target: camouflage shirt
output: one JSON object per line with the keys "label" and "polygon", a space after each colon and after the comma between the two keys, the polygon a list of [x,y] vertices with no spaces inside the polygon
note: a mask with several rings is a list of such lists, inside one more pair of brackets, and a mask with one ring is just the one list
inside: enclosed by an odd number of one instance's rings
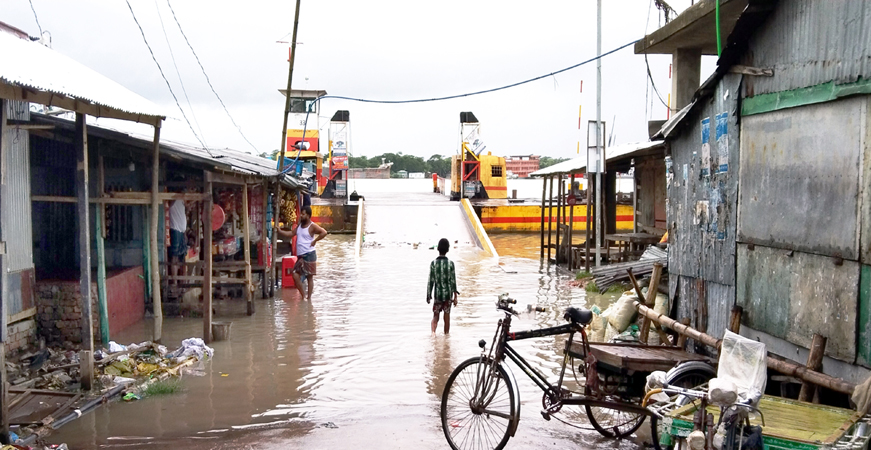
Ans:
{"label": "camouflage shirt", "polygon": [[437,302],[451,301],[453,293],[457,292],[456,287],[456,280],[454,263],[445,256],[440,256],[431,262],[427,293],[427,300],[433,299]]}

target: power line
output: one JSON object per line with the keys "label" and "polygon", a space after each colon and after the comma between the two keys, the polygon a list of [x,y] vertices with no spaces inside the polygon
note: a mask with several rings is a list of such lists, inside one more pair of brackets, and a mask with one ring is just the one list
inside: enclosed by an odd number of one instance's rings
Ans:
{"label": "power line", "polygon": [[32,0],[29,0],[30,6],[33,12],[36,23],[38,28],[40,32],[40,38],[42,38],[43,31],[38,19],[38,17],[33,4]]}
{"label": "power line", "polygon": [[[670,109],[670,106],[664,101],[662,97],[659,93],[653,80],[648,60],[647,52],[645,50],[644,55],[646,67],[647,75],[651,85],[658,98],[663,105]],[[660,2],[656,0],[651,0],[652,3],[656,3],[658,9],[660,7]],[[648,15],[648,22],[649,24],[650,8],[649,6]],[[668,18],[668,10],[665,11],[666,17],[666,21]],[[647,33],[647,23],[645,26],[645,36]],[[670,8],[667,4],[666,7]]]}
{"label": "power line", "polygon": [[177,76],[183,91],[186,101],[189,106],[194,123],[199,131],[202,136],[205,141],[205,137],[199,124],[193,108],[191,104],[178,68],[174,56],[168,36],[159,9],[160,9],[156,0],[155,1],[155,5],[159,19],[165,38]]}
{"label": "power line", "polygon": [[[559,70],[522,81],[494,88],[462,94],[424,99],[400,100],[379,100],[349,97],[345,96],[327,95],[322,96],[315,99],[307,110],[304,123],[303,136],[305,136],[305,132],[309,115],[314,104],[324,99],[340,99],[367,103],[390,104],[397,104],[420,103],[441,101],[478,95],[495,92],[515,87],[526,84],[545,78],[553,76],[596,61],[634,44],[638,40],[634,40],[630,42],[613,49],[600,55]],[[285,168],[279,168],[283,173],[287,173],[294,165],[300,154],[302,149],[300,148],[295,159]]]}
{"label": "power line", "polygon": [[243,138],[255,151],[259,151],[244,134],[241,129],[241,128],[235,121],[219,95],[213,86],[202,64],[182,28],[173,9],[169,0],[166,1],[172,13],[172,15],[185,41],[192,52],[205,77],[208,84],[214,94],[219,101],[227,115],[239,133]]}
{"label": "power line", "polygon": [[143,30],[136,17],[129,0],[125,0],[136,24],[139,29],[145,44],[149,51],[153,60],[157,66],[161,75],[165,82],[172,96],[184,119],[197,140],[211,157],[215,157],[209,150],[203,141],[202,141],[193,128],[184,111],[181,107],[176,96],[173,91],[170,84],[165,76],[163,71],[152,50],[148,43]]}

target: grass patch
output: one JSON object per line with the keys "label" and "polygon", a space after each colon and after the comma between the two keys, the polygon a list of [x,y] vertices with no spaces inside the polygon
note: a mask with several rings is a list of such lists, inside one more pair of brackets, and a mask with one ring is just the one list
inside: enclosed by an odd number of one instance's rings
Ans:
{"label": "grass patch", "polygon": [[157,381],[147,386],[142,393],[145,396],[169,395],[177,393],[182,390],[181,380],[172,378],[164,380]]}
{"label": "grass patch", "polygon": [[591,280],[590,282],[586,284],[585,289],[588,292],[599,292],[598,288],[594,280]]}
{"label": "grass patch", "polygon": [[576,275],[576,280],[581,280],[593,277],[591,273],[587,271],[579,271]]}
{"label": "grass patch", "polygon": [[621,283],[610,285],[606,291],[606,293],[621,293],[627,290],[627,286]]}

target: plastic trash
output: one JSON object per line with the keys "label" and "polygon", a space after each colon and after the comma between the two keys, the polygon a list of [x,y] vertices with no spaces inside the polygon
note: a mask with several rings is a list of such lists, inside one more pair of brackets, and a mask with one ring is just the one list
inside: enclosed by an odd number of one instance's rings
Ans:
{"label": "plastic trash", "polygon": [[189,338],[182,341],[181,347],[166,356],[170,358],[185,358],[191,356],[196,356],[197,359],[202,359],[205,357],[212,358],[214,353],[212,348],[207,346],[201,338]]}
{"label": "plastic trash", "polygon": [[15,441],[19,440],[19,436],[15,433],[11,431],[10,430],[9,435],[10,441],[14,443]]}
{"label": "plastic trash", "polygon": [[118,384],[122,384],[133,383],[136,381],[134,378],[130,378],[121,376],[113,376],[112,381]]}
{"label": "plastic trash", "polygon": [[690,433],[687,438],[687,442],[691,450],[704,450],[705,448],[706,440],[704,432],[697,430]]}
{"label": "plastic trash", "polygon": [[131,392],[126,394],[122,397],[124,401],[132,401],[141,399],[141,397],[136,394]]}
{"label": "plastic trash", "polygon": [[[645,393],[647,393],[654,389],[662,388],[666,384],[667,374],[663,371],[655,371],[646,377]],[[661,392],[651,396],[650,399],[655,402],[661,402],[668,401],[669,398],[667,394]]]}
{"label": "plastic trash", "polygon": [[731,382],[736,386],[738,401],[743,402],[749,402],[755,406],[765,389],[767,380],[766,348],[764,344],[744,337],[726,330],[721,346],[717,377]]}
{"label": "plastic trash", "polygon": [[114,341],[110,341],[109,343],[108,350],[109,353],[115,353],[127,350],[127,347],[118,344]]}

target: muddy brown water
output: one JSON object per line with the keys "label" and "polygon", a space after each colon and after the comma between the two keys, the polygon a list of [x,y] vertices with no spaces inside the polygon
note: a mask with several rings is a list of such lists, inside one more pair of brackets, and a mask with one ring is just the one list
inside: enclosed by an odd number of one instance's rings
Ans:
{"label": "muddy brown water", "polygon": [[[585,305],[588,301],[583,290],[568,286],[569,277],[539,264],[537,235],[494,235],[493,242],[504,256],[498,260],[486,257],[474,245],[456,204],[423,192],[367,194],[365,246],[359,259],[354,256],[354,236],[332,235],[318,244],[318,274],[312,302],[301,300],[295,290],[284,289],[273,299],[257,300],[257,313],[249,318],[241,301],[216,302],[217,320],[233,321],[230,341],[214,342],[215,358],[203,365],[200,376],[184,375],[182,393],[107,404],[62,428],[47,440],[77,449],[116,448],[183,448],[206,449],[268,448],[318,448],[448,449],[439,421],[439,398],[449,374],[461,361],[479,354],[478,339],[491,340],[500,314],[493,305],[497,295],[506,291],[518,300],[518,311],[530,305],[547,306],[547,313],[523,313],[513,322],[516,330],[558,325],[563,311],[569,305]],[[542,393],[519,369],[510,364],[520,385],[521,415],[520,428],[505,448],[639,448],[635,440],[614,441],[602,438],[594,431],[582,430],[540,417]],[[438,254],[431,248],[441,236],[455,241],[448,255],[457,265],[459,304],[453,309],[451,334],[430,336],[431,308],[424,301],[429,264]],[[514,347],[542,372],[555,379],[558,374],[563,337],[551,337],[518,342]],[[165,318],[164,341],[171,348],[185,338],[202,335],[202,319]],[[112,339],[127,343],[150,339],[151,322],[145,321]],[[584,419],[578,425],[590,427]]]}

